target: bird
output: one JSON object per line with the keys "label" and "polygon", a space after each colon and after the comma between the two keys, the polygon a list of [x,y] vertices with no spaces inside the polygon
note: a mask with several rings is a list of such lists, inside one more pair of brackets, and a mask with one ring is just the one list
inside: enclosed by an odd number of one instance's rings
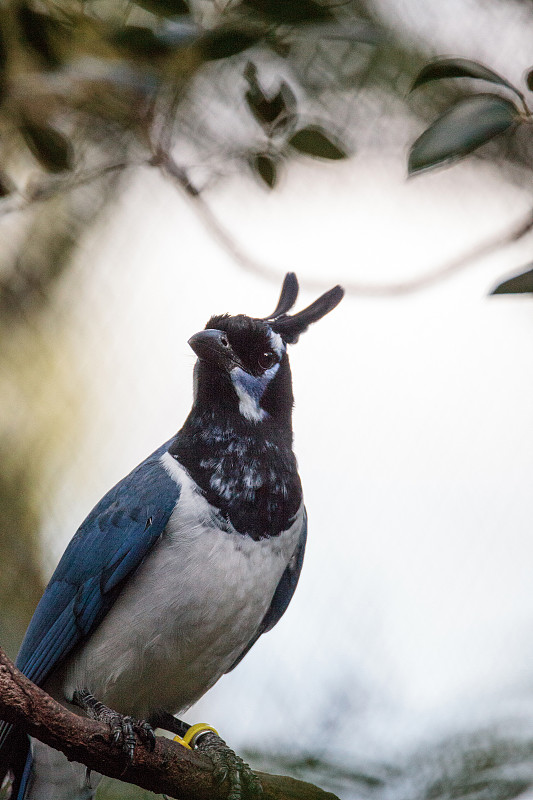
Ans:
{"label": "bird", "polygon": [[[127,759],[133,759],[136,746],[154,747],[156,727],[170,731],[188,746],[210,756],[218,780],[227,782],[229,800],[260,792],[259,780],[210,725],[189,726],[177,716],[189,708],[225,674],[235,668],[255,643],[279,621],[292,599],[301,571],[307,535],[307,518],[293,445],[292,413],[294,400],[287,348],[312,324],[336,307],[345,292],[337,285],[300,312],[289,314],[297,299],[299,287],[295,273],[286,274],[276,308],[268,317],[256,318],[241,314],[212,316],[205,327],[187,341],[195,354],[192,408],[179,432],[144,460],[106,494],[84,520],[67,547],[33,615],[15,662],[20,671],[69,709],[108,723],[112,745]],[[86,769],[4,721],[0,725],[0,785],[7,774],[16,800],[91,800],[100,776],[87,777]]]}

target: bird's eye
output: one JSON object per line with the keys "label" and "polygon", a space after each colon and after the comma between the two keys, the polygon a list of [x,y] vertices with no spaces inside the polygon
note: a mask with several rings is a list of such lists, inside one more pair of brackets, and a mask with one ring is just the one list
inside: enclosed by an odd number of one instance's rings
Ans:
{"label": "bird's eye", "polygon": [[224,335],[220,337],[220,343],[225,347],[229,347],[229,342],[226,336]]}
{"label": "bird's eye", "polygon": [[260,355],[258,359],[258,363],[261,369],[266,370],[272,367],[277,361],[277,357],[273,352],[269,351],[265,351]]}

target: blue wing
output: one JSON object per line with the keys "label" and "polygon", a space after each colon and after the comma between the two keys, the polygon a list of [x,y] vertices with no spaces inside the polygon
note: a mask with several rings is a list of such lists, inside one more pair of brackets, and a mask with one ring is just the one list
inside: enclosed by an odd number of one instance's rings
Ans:
{"label": "blue wing", "polygon": [[288,607],[296,589],[302,567],[307,536],[307,514],[304,507],[302,527],[298,543],[289,563],[282,576],[274,594],[270,605],[256,633],[243,651],[227,671],[228,673],[235,668],[250,650],[263,633],[270,631],[282,617]]}
{"label": "blue wing", "polygon": [[171,442],[167,442],[144,461],[104,496],[82,524],[67,548],[32,618],[17,658],[16,665],[29,678],[38,685],[42,684],[50,673],[89,632],[95,628],[111,607],[123,582],[140,564],[162,533],[179,498],[180,488],[169,476],[159,461]]}

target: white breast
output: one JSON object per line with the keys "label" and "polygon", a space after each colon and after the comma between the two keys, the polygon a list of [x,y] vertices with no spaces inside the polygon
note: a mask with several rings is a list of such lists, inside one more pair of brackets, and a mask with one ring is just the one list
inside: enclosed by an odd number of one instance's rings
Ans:
{"label": "white breast", "polygon": [[296,547],[302,526],[303,503],[291,528],[275,538],[257,541],[235,532],[223,532],[215,526],[214,510],[199,493],[190,476],[167,452],[162,459],[164,466],[181,487],[180,499],[162,537],[128,583],[106,617],[88,641],[67,664],[63,689],[68,698],[75,688],[88,688],[97,698],[118,711],[143,718],[160,708],[176,713],[190,706],[210,688],[242,652],[262,621],[278,583]]}

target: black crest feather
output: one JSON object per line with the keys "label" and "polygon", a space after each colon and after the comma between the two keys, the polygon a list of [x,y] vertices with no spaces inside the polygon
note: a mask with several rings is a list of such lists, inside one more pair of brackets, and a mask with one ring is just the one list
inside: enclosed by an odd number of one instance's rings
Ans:
{"label": "black crest feather", "polygon": [[281,316],[286,314],[294,305],[298,296],[299,286],[295,272],[290,272],[285,275],[278,303],[273,313],[263,319],[270,321],[274,320]]}
{"label": "black crest feather", "polygon": [[298,292],[298,282],[295,274],[291,272],[286,274],[278,304],[273,314],[269,317],[265,318],[269,323],[273,331],[281,335],[284,341],[291,344],[297,342],[300,334],[307,330],[308,326],[322,318],[339,304],[344,295],[344,290],[339,284],[323,294],[308,307],[292,315],[288,315],[287,311],[291,309],[296,300]]}

